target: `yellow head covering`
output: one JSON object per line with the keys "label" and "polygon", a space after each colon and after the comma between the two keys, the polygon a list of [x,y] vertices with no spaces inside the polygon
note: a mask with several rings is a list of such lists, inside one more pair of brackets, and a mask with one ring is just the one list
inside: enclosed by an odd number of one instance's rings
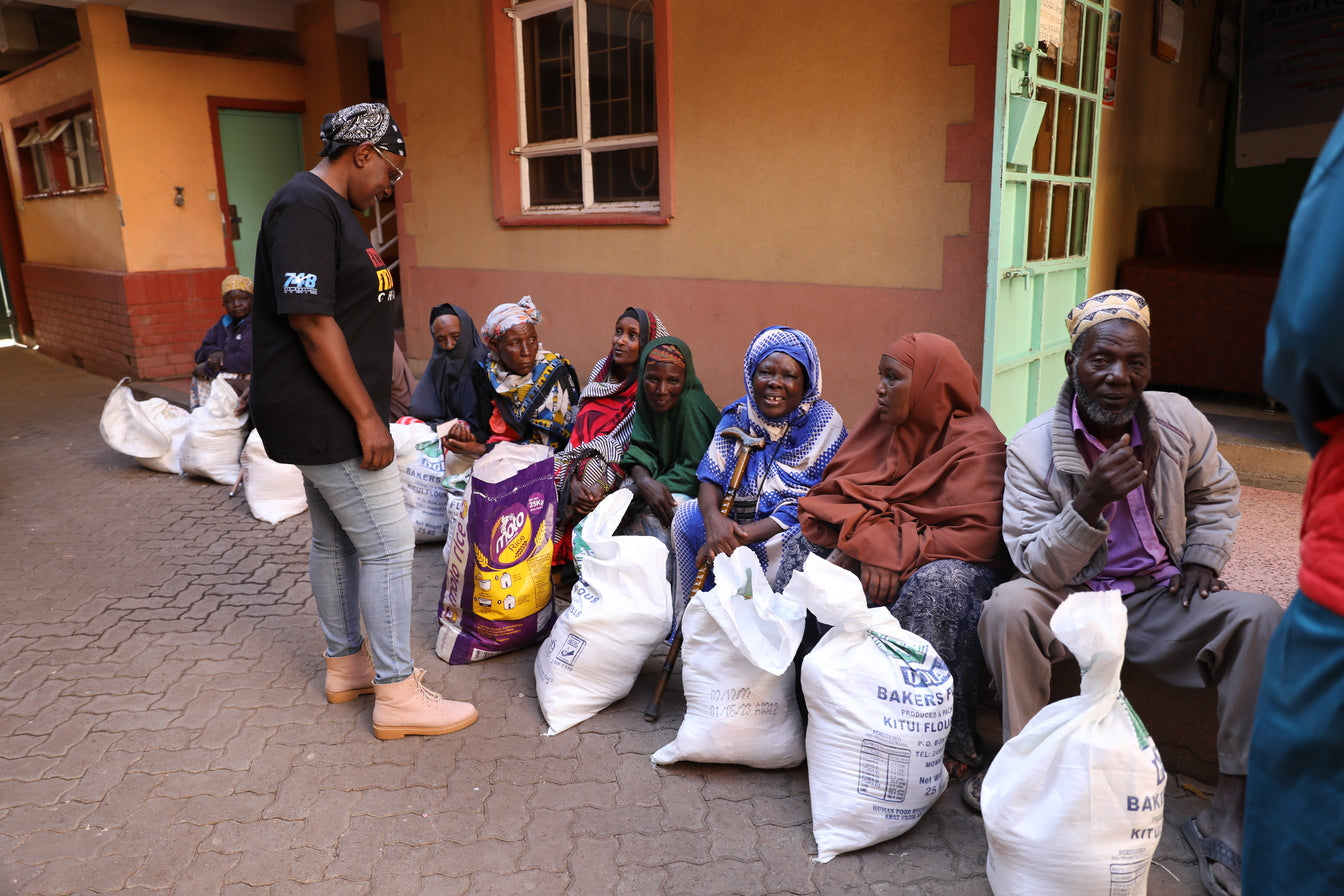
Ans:
{"label": "yellow head covering", "polygon": [[225,277],[222,283],[221,296],[235,290],[240,290],[252,294],[254,291],[252,279],[244,276],[235,274]]}

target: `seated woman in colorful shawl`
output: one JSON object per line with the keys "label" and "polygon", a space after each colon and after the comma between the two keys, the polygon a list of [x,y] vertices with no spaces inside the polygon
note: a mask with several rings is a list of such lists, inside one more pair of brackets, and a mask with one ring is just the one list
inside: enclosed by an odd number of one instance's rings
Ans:
{"label": "seated woman in colorful shawl", "polygon": [[244,392],[250,378],[252,363],[252,328],[253,280],[240,275],[229,275],[221,283],[221,300],[225,313],[209,329],[194,356],[193,378],[190,393],[190,402],[192,410],[205,403],[213,380],[222,375],[235,384],[235,391]]}
{"label": "seated woman in colorful shawl", "polygon": [[573,422],[573,408],[578,397],[577,376],[567,359],[541,347],[536,328],[543,318],[529,295],[516,302],[499,305],[490,313],[480,331],[489,356],[471,370],[479,401],[486,419],[485,433],[474,433],[466,420],[460,421],[443,434],[445,449],[481,457],[489,444],[504,442],[540,443],[558,451],[567,444]]}
{"label": "seated woman in colorful shawl", "polygon": [[[670,526],[677,506],[699,494],[697,468],[706,451],[721,415],[717,406],[705,392],[695,372],[692,354],[686,343],[671,336],[651,341],[641,354],[635,416],[631,439],[619,463],[630,476],[626,484],[636,495],[617,534],[654,536],[671,548]],[[669,575],[675,568],[669,555]]]}
{"label": "seated woman in colorful shawl", "polygon": [[563,547],[557,548],[557,563],[570,559],[569,535],[577,521],[592,511],[602,499],[621,484],[625,474],[619,462],[629,442],[635,418],[638,387],[637,373],[641,352],[650,339],[667,336],[666,329],[654,314],[643,309],[626,308],[616,322],[609,354],[595,365],[580,397],[568,446],[555,456],[555,477],[559,501],[555,540]]}
{"label": "seated woman in colorful shawl", "polygon": [[1007,569],[1001,532],[1006,440],[980,402],[979,380],[954,344],[940,335],[909,333],[886,348],[878,366],[877,404],[862,418],[827,468],[821,482],[799,501],[799,525],[787,537],[775,587],[781,590],[809,552],[822,554],[859,575],[870,606],[886,606],[904,628],[930,642],[951,671],[954,687],[954,714],[945,752],[949,773],[956,779],[984,763],[974,726],[982,661],[977,629],[982,604]]}
{"label": "seated woman in colorful shawl", "polygon": [[491,407],[480,403],[471,372],[486,360],[486,349],[470,316],[459,307],[446,303],[435,306],[430,313],[430,329],[435,345],[432,356],[410,400],[409,413],[432,427],[464,421],[478,441],[483,442],[488,438],[488,415]]}
{"label": "seated woman in colorful shawl", "polygon": [[[744,361],[745,395],[725,408],[709,447],[697,470],[698,500],[681,504],[674,515],[672,531],[677,567],[673,598],[678,616],[688,600],[698,567],[718,554],[731,554],[738,546],[749,545],[771,579],[777,571],[784,534],[797,523],[797,503],[816,483],[847,435],[842,420],[833,407],[821,398],[822,380],[820,363],[813,341],[801,331],[785,327],[771,327],[761,331],[751,342]],[[718,511],[734,469],[741,443],[723,432],[732,426],[764,441],[764,446],[751,453],[728,516]],[[712,573],[706,580],[705,590],[712,584]]]}

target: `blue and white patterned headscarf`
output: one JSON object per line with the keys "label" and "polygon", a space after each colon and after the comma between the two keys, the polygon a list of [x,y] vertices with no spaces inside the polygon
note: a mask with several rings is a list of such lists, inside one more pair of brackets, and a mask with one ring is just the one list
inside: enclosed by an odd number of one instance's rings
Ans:
{"label": "blue and white patterned headscarf", "polygon": [[[797,500],[820,481],[824,469],[847,435],[841,416],[821,397],[822,371],[815,345],[804,332],[788,327],[770,327],[756,334],[744,358],[745,395],[726,408],[697,473],[699,480],[713,482],[725,490],[732,474],[740,443],[721,434],[724,429],[735,426],[766,441],[765,446],[753,452],[738,491],[734,517],[742,520],[746,503],[754,505],[753,521],[771,516],[786,529],[797,523]],[[767,356],[780,351],[800,362],[809,379],[800,404],[787,418],[768,419],[755,404],[751,388],[752,373]]]}

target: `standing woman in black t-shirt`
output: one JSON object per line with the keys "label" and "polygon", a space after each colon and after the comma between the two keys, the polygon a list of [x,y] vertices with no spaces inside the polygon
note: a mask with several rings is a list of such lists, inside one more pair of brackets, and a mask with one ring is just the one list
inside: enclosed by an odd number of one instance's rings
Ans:
{"label": "standing woman in black t-shirt", "polygon": [[469,726],[478,716],[473,705],[445,699],[422,684],[423,670],[413,668],[410,646],[411,574],[414,539],[403,501],[387,422],[392,382],[394,281],[352,211],[366,211],[401,178],[406,145],[386,105],[359,103],[324,118],[322,159],[310,171],[299,173],[275,194],[264,214],[258,242],[253,316],[255,361],[249,408],[271,459],[297,465],[303,474],[311,520],[310,579],[327,647],[325,689],[328,702],[339,703],[374,693],[373,728],[378,739],[447,733]]}

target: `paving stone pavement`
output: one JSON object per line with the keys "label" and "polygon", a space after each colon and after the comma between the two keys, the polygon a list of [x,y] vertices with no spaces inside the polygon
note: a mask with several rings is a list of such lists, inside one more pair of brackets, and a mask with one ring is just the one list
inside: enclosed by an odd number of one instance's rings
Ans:
{"label": "paving stone pavement", "polygon": [[[371,698],[333,706],[323,700],[320,634],[306,578],[307,515],[273,526],[253,520],[243,498],[216,484],[148,471],[102,444],[97,420],[112,383],[18,347],[0,348],[0,502],[4,583],[0,601],[0,894],[246,894],[667,894],[671,896],[782,894],[987,894],[983,825],[951,790],[911,832],[892,841],[816,865],[804,769],[771,772],[724,766],[652,767],[648,755],[673,738],[684,708],[675,679],[661,720],[652,726],[641,717],[659,660],[651,660],[631,697],[568,732],[548,738],[535,700],[531,649],[468,667],[448,667],[432,654],[441,549],[427,544],[416,549],[413,647],[431,685],[480,707],[481,721],[458,735],[379,742],[371,734]],[[1199,809],[1199,799],[1173,783],[1149,891],[1156,896],[1201,893],[1196,868],[1176,825]]]}

